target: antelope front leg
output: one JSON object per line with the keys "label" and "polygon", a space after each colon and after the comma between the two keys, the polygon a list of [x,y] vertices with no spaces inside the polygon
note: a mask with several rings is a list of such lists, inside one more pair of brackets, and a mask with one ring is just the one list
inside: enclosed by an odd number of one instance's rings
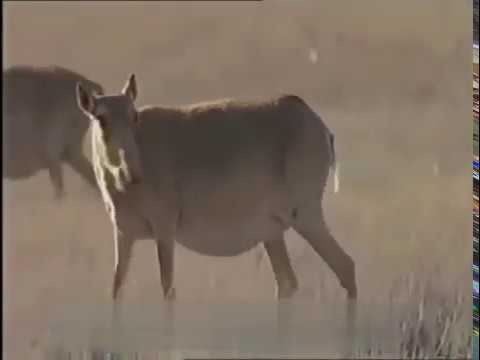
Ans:
{"label": "antelope front leg", "polygon": [[298,288],[298,283],[290,262],[286,247],[285,241],[281,235],[281,237],[263,243],[270,261],[277,283],[277,299],[286,299],[291,298]]}
{"label": "antelope front leg", "polygon": [[132,238],[128,236],[124,233],[118,229],[116,229],[115,234],[115,258],[114,277],[112,289],[112,297],[114,302],[116,303],[118,299],[119,292],[123,284],[129,267],[131,256],[131,252],[133,243]]}
{"label": "antelope front leg", "polygon": [[65,155],[64,137],[60,127],[56,128],[47,135],[45,146],[45,157],[50,180],[54,189],[54,197],[58,200],[64,197],[64,182],[62,164],[63,159]]}
{"label": "antelope front leg", "polygon": [[[168,196],[169,192],[160,190],[154,191],[147,187],[141,187],[136,194],[138,201],[141,205],[141,212],[148,223],[151,230],[151,234],[156,240],[157,255],[159,264],[161,281],[164,297],[167,300],[175,300],[175,290],[173,284],[175,239],[178,214],[176,210],[176,203]],[[155,201],[158,193],[162,194],[161,206]]]}
{"label": "antelope front leg", "polygon": [[175,300],[175,290],[173,286],[174,259],[174,244],[173,240],[168,239],[162,240],[157,239],[156,245],[161,278],[161,282],[165,299],[168,300]]}
{"label": "antelope front leg", "polygon": [[50,180],[54,190],[54,196],[57,201],[63,198],[65,193],[64,186],[63,176],[62,165],[59,160],[58,162],[51,161],[48,165],[48,171]]}

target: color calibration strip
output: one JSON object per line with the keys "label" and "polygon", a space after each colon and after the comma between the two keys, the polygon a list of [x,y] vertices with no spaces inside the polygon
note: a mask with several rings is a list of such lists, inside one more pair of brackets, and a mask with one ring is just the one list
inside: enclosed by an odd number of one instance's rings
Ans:
{"label": "color calibration strip", "polygon": [[479,337],[479,159],[478,155],[479,139],[479,85],[478,68],[478,44],[474,44],[473,49],[473,108],[473,124],[474,131],[473,136],[474,158],[472,163],[473,177],[473,262],[472,266],[473,276],[473,348],[473,359],[479,359],[479,351],[478,347]]}

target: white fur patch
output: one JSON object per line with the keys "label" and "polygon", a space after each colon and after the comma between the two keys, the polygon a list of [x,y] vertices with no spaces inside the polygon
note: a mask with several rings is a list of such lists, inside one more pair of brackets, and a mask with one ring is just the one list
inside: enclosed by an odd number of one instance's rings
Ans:
{"label": "white fur patch", "polygon": [[334,171],[334,193],[338,193],[339,192],[339,188],[340,184],[339,178],[340,164],[337,163],[335,166]]}

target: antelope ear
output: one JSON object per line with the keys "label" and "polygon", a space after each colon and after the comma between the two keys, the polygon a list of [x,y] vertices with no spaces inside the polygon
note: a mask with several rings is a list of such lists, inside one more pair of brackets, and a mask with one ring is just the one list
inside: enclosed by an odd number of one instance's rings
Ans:
{"label": "antelope ear", "polygon": [[138,92],[137,88],[136,79],[134,74],[131,74],[129,78],[124,86],[122,90],[122,94],[127,96],[131,98],[132,101],[135,101],[137,97]]}
{"label": "antelope ear", "polygon": [[77,103],[80,109],[87,114],[92,114],[95,112],[96,102],[95,97],[86,90],[83,85],[79,82],[76,86],[76,97]]}

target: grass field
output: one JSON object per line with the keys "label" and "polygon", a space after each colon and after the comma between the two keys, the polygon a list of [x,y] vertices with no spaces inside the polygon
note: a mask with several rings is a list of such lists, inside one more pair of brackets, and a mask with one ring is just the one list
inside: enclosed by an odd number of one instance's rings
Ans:
{"label": "grass field", "polygon": [[[130,72],[136,72],[139,88],[139,105],[155,103],[174,105],[226,97],[259,98],[281,93],[296,93],[320,113],[335,134],[340,173],[340,193],[333,194],[329,183],[324,204],[327,222],[333,234],[356,262],[359,288],[359,309],[353,345],[342,332],[345,317],[344,294],[330,270],[297,233],[287,231],[287,246],[301,286],[291,311],[295,324],[281,327],[270,318],[262,303],[276,309],[273,274],[260,246],[237,258],[210,258],[177,246],[175,276],[180,313],[191,314],[183,303],[205,304],[204,313],[219,320],[198,319],[194,333],[177,333],[178,352],[210,356],[216,351],[225,355],[284,352],[274,344],[284,343],[290,355],[337,356],[357,354],[413,357],[419,353],[463,358],[471,353],[472,314],[471,163],[472,152],[471,95],[471,6],[469,1],[426,0],[384,1],[368,0],[339,2],[332,0],[292,2],[280,1],[173,4],[157,2],[116,3],[8,2],[4,4],[4,64],[58,64],[80,72],[102,83],[109,93],[118,90]],[[4,356],[9,359],[62,358],[74,345],[85,336],[103,350],[107,345],[91,328],[108,321],[113,260],[112,232],[100,198],[67,168],[67,199],[55,203],[45,172],[17,184],[4,180],[4,308]],[[137,244],[123,297],[127,319],[136,307],[145,310],[136,323],[121,328],[127,340],[118,344],[132,352],[143,352],[142,360],[162,358],[154,344],[163,341],[160,314],[163,303],[152,242]],[[232,309],[235,304],[251,305],[236,318],[215,310]],[[67,318],[80,319],[87,325],[76,336]],[[273,337],[277,330],[296,329],[283,342]],[[177,323],[184,330],[194,322],[185,315]],[[66,322],[67,329],[59,334],[55,322]],[[52,346],[59,350],[55,355],[44,356]],[[189,336],[198,335],[198,342],[190,342]]]}

